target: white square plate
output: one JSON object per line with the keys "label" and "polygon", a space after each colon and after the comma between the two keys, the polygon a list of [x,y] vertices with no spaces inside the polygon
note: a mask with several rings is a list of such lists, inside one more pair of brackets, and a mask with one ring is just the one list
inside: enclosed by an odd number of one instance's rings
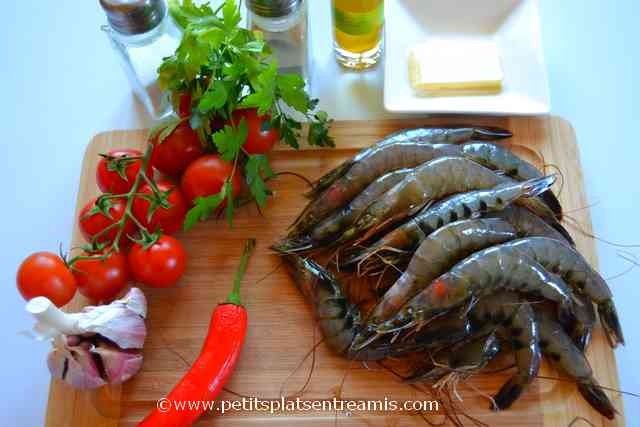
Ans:
{"label": "white square plate", "polygon": [[[454,113],[508,115],[540,115],[549,113],[548,83],[541,42],[538,6],[537,0],[390,0],[385,3],[385,50],[384,106],[388,111],[407,113]],[[503,89],[499,94],[475,96],[421,96],[416,94],[410,85],[408,71],[408,53],[410,48],[417,43],[427,40],[429,37],[448,38],[469,38],[494,41],[498,48],[504,74]]]}

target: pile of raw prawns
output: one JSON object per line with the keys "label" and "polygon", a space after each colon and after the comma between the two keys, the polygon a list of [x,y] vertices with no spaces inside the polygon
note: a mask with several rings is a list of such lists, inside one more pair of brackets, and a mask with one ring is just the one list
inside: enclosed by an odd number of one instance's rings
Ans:
{"label": "pile of raw prawns", "polygon": [[[472,127],[406,129],[390,135],[321,177],[307,196],[311,199],[282,240],[272,246],[281,254],[296,285],[314,309],[327,346],[348,359],[368,361],[423,353],[423,362],[411,370],[405,381],[435,383],[449,375],[469,376],[482,370],[500,351],[514,354],[516,371],[491,399],[494,410],[510,408],[537,375],[542,356],[575,381],[583,398],[606,418],[613,419],[617,411],[595,380],[585,354],[596,320],[596,311],[611,347],[625,343],[609,286],[578,252],[571,236],[561,224],[562,207],[550,187],[555,183],[555,175],[548,176],[495,141],[512,136],[504,129]],[[338,277],[378,276],[375,303],[370,307],[352,301]],[[311,257],[328,252],[332,255],[326,268]]]}

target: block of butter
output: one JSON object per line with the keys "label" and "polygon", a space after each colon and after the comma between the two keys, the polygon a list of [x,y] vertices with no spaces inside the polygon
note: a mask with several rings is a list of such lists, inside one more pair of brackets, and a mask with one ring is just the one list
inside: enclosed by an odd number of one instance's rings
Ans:
{"label": "block of butter", "polygon": [[494,42],[489,40],[457,39],[438,39],[434,38],[414,46],[409,50],[409,74],[411,85],[417,93],[428,95],[494,94],[502,90],[503,73],[498,49]]}

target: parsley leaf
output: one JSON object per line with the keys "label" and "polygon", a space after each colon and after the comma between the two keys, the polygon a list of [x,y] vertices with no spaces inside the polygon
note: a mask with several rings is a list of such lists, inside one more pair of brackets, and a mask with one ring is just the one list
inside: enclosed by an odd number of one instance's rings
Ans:
{"label": "parsley leaf", "polygon": [[271,109],[275,101],[275,96],[277,69],[277,61],[272,61],[258,76],[255,82],[251,83],[255,92],[243,99],[244,100],[238,105],[243,108],[254,107],[258,109],[258,115],[263,115]]}
{"label": "parsley leaf", "polygon": [[225,125],[224,128],[213,134],[213,141],[222,159],[226,161],[232,161],[237,157],[246,140],[248,131],[247,125],[244,119],[242,119],[236,128],[229,125]]}
{"label": "parsley leaf", "polygon": [[305,83],[301,76],[293,74],[286,74],[284,75],[278,75],[276,79],[277,83],[278,94],[286,104],[300,112],[306,112],[309,108],[310,101],[308,95],[304,90]]}
{"label": "parsley leaf", "polygon": [[224,185],[223,186],[220,192],[214,195],[203,197],[199,197],[195,199],[194,206],[187,213],[184,221],[183,228],[186,231],[190,230],[198,221],[203,221],[209,218],[212,214],[223,202],[227,196],[228,186]]}
{"label": "parsley leaf", "polygon": [[224,84],[221,80],[212,80],[209,88],[204,94],[200,100],[197,108],[201,112],[205,113],[209,111],[214,109],[218,109],[225,105],[227,98],[227,92],[226,88]]}
{"label": "parsley leaf", "polygon": [[241,20],[240,11],[236,4],[235,0],[226,0],[222,10],[223,14],[224,28],[229,32],[237,30],[237,27]]}
{"label": "parsley leaf", "polygon": [[330,121],[326,112],[320,111],[314,115],[314,120],[309,125],[308,140],[311,145],[326,147],[335,147],[334,139],[329,134],[329,129]]}
{"label": "parsley leaf", "polygon": [[266,202],[266,198],[269,193],[264,180],[275,175],[271,168],[265,155],[260,154],[249,156],[245,167],[246,179],[250,189],[251,193],[254,197],[258,206],[262,207]]}

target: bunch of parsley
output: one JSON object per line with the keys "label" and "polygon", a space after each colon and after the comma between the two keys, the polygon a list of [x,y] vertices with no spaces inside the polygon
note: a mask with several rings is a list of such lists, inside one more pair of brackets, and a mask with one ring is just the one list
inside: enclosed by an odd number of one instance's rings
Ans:
{"label": "bunch of parsley", "polygon": [[[263,206],[269,193],[265,181],[274,175],[265,155],[248,155],[242,147],[247,137],[246,122],[233,123],[229,120],[234,110],[244,108],[256,108],[259,115],[268,115],[271,119],[267,125],[277,128],[283,142],[297,149],[302,126],[298,118],[302,116],[308,123],[308,143],[319,146],[333,146],[333,139],[328,135],[330,121],[324,111],[316,111],[317,99],[311,99],[306,92],[303,78],[295,74],[278,74],[276,60],[260,32],[240,28],[240,9],[234,0],[227,0],[214,11],[208,3],[197,5],[191,0],[169,0],[169,11],[174,20],[183,30],[182,40],[174,55],[164,59],[159,69],[159,83],[162,89],[170,91],[176,105],[181,96],[190,95],[193,107],[189,120],[192,128],[226,160],[234,163],[234,171],[243,166],[246,180],[252,196],[259,206]],[[198,221],[206,219],[226,200],[227,219],[232,220],[234,205],[230,178],[218,194],[197,199],[185,221],[185,230]],[[230,123],[218,130],[212,129],[212,123]]]}

